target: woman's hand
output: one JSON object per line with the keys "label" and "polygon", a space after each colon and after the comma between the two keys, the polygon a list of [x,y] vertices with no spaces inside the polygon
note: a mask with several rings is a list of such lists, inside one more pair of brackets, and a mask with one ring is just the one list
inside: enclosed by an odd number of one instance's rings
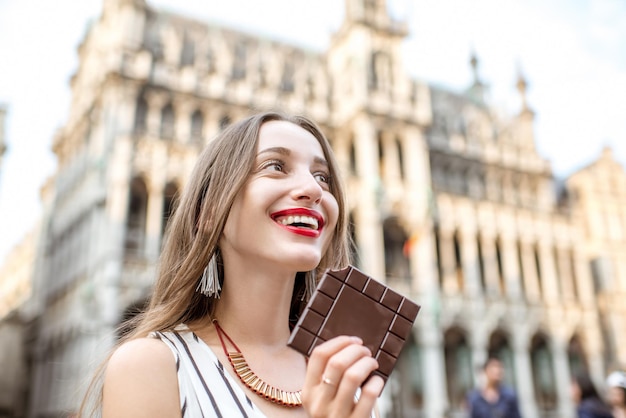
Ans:
{"label": "woman's hand", "polygon": [[309,358],[306,376],[302,394],[303,405],[309,415],[314,418],[329,417],[343,418],[352,417],[370,418],[374,405],[383,388],[384,382],[380,376],[374,376],[363,386],[358,400],[356,400],[356,393],[358,389],[372,372],[378,368],[378,363],[373,357],[369,349],[363,345],[362,339],[355,337],[341,336],[332,339],[316,347]]}

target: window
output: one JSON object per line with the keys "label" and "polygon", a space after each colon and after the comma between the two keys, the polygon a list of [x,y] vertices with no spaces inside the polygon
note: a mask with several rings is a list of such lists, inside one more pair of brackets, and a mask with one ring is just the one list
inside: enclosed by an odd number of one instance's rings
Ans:
{"label": "window", "polygon": [[165,139],[172,139],[174,136],[174,124],[175,120],[174,111],[172,104],[168,103],[162,110],[161,115],[161,119],[160,136]]}
{"label": "window", "polygon": [[143,179],[136,178],[131,181],[129,192],[128,210],[126,222],[126,227],[125,248],[130,251],[141,254],[144,246],[146,226],[147,204],[148,195],[146,186]]}
{"label": "window", "polygon": [[196,110],[191,117],[191,141],[195,143],[202,143],[203,133],[204,118],[202,113],[200,110]]}
{"label": "window", "polygon": [[137,100],[136,105],[135,111],[134,128],[135,133],[140,134],[145,133],[146,129],[146,121],[147,117],[148,107],[147,103],[143,95],[140,95]]}
{"label": "window", "polygon": [[386,277],[392,280],[400,280],[410,282],[410,265],[408,257],[404,250],[408,240],[408,237],[403,227],[400,225],[397,217],[393,216],[383,221],[383,234],[384,242],[385,264]]}

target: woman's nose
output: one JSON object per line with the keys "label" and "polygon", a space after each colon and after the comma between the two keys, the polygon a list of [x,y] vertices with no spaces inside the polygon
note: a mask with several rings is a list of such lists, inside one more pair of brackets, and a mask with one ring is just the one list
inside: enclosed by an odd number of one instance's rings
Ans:
{"label": "woman's nose", "polygon": [[292,191],[292,195],[295,200],[309,200],[318,203],[322,200],[323,192],[322,186],[318,182],[312,173],[307,170],[306,172],[298,173],[295,177],[294,187]]}

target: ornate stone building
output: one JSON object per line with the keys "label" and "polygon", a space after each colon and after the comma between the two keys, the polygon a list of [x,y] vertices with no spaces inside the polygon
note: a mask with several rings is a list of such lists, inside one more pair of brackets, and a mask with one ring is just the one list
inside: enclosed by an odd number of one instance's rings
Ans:
{"label": "ornate stone building", "polygon": [[[317,52],[156,10],[141,0],[104,0],[102,16],[90,29],[78,50],[80,63],[72,82],[72,102],[67,122],[53,140],[59,167],[47,194],[35,289],[39,317],[32,331],[36,342],[30,345],[31,380],[28,412],[31,417],[67,416],[76,410],[84,379],[115,342],[115,327],[146,299],[152,285],[163,229],[173,208],[174,195],[184,185],[200,149],[226,124],[259,109],[279,108],[306,113],[321,124],[330,139],[346,175],[350,194],[350,212],[360,267],[423,305],[411,340],[381,402],[387,416],[422,416],[432,418],[462,413],[464,393],[476,384],[476,368],[491,351],[503,356],[511,383],[518,391],[525,417],[574,416],[568,393],[570,372],[584,367],[600,382],[611,365],[626,361],[623,300],[626,287],[625,242],[595,226],[603,222],[625,222],[625,180],[599,184],[593,177],[614,178],[606,169],[591,168],[572,177],[559,195],[548,162],[536,153],[532,111],[524,101],[519,114],[502,119],[483,100],[480,78],[464,93],[444,91],[412,79],[402,63],[401,45],[408,32],[407,24],[390,18],[384,0],[346,0],[346,18],[325,52]],[[525,100],[526,83],[520,75],[518,89]],[[611,167],[624,179],[624,170],[610,161]],[[599,198],[611,199],[611,206],[600,204]]]}

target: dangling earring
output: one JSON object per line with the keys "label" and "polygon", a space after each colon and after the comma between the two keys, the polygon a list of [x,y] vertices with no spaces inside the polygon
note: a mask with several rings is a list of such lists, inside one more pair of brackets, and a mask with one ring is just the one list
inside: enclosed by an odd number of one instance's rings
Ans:
{"label": "dangling earring", "polygon": [[219,275],[217,262],[218,254],[218,250],[216,249],[209,261],[208,265],[205,268],[203,274],[199,283],[195,291],[200,291],[204,295],[208,297],[220,298],[220,293],[221,287],[219,281]]}
{"label": "dangling earring", "polygon": [[306,301],[310,300],[317,285],[316,276],[316,270],[312,270],[305,273],[305,290],[302,296],[301,300]]}

